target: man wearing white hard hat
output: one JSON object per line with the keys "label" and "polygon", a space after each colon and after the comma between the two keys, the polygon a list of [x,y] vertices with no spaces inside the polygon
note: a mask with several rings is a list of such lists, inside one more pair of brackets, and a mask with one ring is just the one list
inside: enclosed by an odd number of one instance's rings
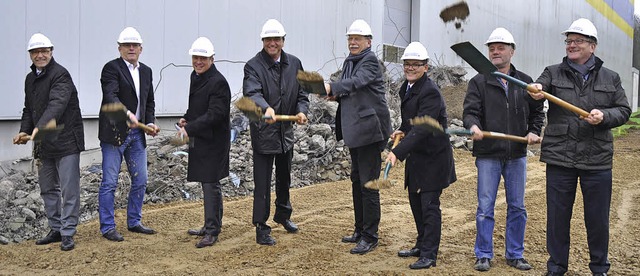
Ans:
{"label": "man wearing white hard hat", "polygon": [[353,22],[347,31],[347,43],[349,54],[343,64],[341,79],[334,82],[324,84],[328,98],[338,101],[339,105],[336,115],[336,140],[344,140],[345,145],[349,147],[351,158],[351,175],[355,222],[353,234],[343,237],[342,241],[348,243],[356,243],[355,247],[350,250],[351,254],[365,254],[375,248],[378,244],[378,228],[380,220],[380,206],[379,191],[363,187],[367,182],[378,179],[380,174],[381,160],[381,154],[392,131],[389,111],[386,100],[383,76],[383,68],[375,54],[371,49],[372,33],[370,26],[361,18]]}
{"label": "man wearing white hard hat", "polygon": [[[34,158],[39,159],[38,180],[50,230],[45,237],[36,241],[37,246],[57,242],[61,242],[60,248],[64,251],[72,250],[75,246],[74,237],[78,222],[80,202],[80,175],[79,160],[80,152],[85,149],[83,125],[77,91],[69,72],[53,58],[53,45],[48,37],[36,32],[29,41],[27,48],[30,57],[33,63],[25,81],[25,104],[22,115],[20,130],[13,140],[13,144],[26,144],[29,136],[34,142]],[[42,139],[33,140],[39,135],[38,131],[53,119],[57,125],[64,125],[63,131],[52,137],[46,136]]]}
{"label": "man wearing white hard hat", "polygon": [[409,266],[412,269],[426,269],[436,266],[437,255],[441,237],[442,216],[440,206],[440,197],[442,190],[457,180],[456,176],[452,148],[447,135],[438,135],[421,128],[411,126],[410,120],[420,116],[428,116],[436,120],[444,130],[447,126],[447,116],[445,102],[437,86],[427,75],[429,57],[426,48],[419,42],[411,42],[406,48],[402,56],[404,72],[406,80],[400,88],[399,94],[402,103],[401,114],[402,122],[399,129],[392,133],[391,138],[394,139],[399,135],[404,137],[396,147],[388,154],[387,161],[393,164],[398,160],[407,160],[405,167],[405,187],[408,191],[409,200],[417,231],[417,239],[415,244],[411,249],[398,251],[398,256],[403,257],[420,257],[417,261]]}
{"label": "man wearing white hard hat", "polygon": [[[603,66],[603,61],[594,54],[598,43],[597,29],[589,19],[581,18],[576,20],[563,32],[566,55],[560,63],[546,67],[534,86],[576,106],[589,112],[588,117],[581,117],[550,102],[547,115],[548,123],[545,129],[542,143],[540,160],[546,163],[547,231],[547,249],[549,256],[547,263],[548,275],[563,275],[568,269],[570,238],[570,225],[578,181],[580,184],[584,206],[584,218],[588,236],[588,246],[590,258],[589,268],[594,275],[606,275],[610,267],[608,256],[609,232],[609,218],[612,188],[613,139],[611,129],[627,123],[631,110],[618,74]],[[540,100],[544,99],[543,93],[530,93],[533,97]]]}
{"label": "man wearing white hard hat", "polygon": [[193,43],[189,51],[192,61],[193,70],[190,77],[190,82],[188,108],[185,114],[179,121],[179,135],[189,140],[189,147],[187,181],[194,182],[201,182],[204,199],[204,226],[200,229],[192,229],[187,232],[191,235],[204,236],[196,245],[197,248],[211,246],[216,242],[221,231],[223,210],[223,201],[220,180],[229,175],[230,125],[230,108],[231,94],[229,85],[225,77],[219,72],[214,64],[214,47],[211,41],[205,37],[199,37]]}
{"label": "man wearing white hard hat", "polygon": [[109,120],[101,109],[99,116],[99,137],[102,154],[102,169],[103,175],[98,197],[100,225],[100,231],[105,238],[111,241],[124,241],[123,237],[116,229],[116,224],[114,218],[115,196],[121,164],[124,159],[128,167],[131,183],[127,204],[127,229],[131,232],[146,234],[155,234],[154,230],[141,224],[142,206],[146,188],[147,176],[147,163],[145,131],[137,127],[138,122],[148,126],[153,130],[146,133],[154,137],[160,129],[155,124],[155,105],[152,81],[152,70],[138,60],[142,50],[142,38],[135,28],[127,27],[120,34],[117,41],[120,57],[110,61],[103,67],[100,80],[102,85],[102,104],[121,103],[127,108],[128,122],[117,122]]}
{"label": "man wearing white hard hat", "polygon": [[[525,195],[527,159],[527,144],[503,140],[483,139],[482,131],[493,131],[527,138],[529,144],[539,143],[541,129],[544,121],[543,104],[530,97],[524,89],[503,79],[484,75],[478,74],[469,81],[464,103],[463,118],[464,126],[473,132],[473,154],[476,158],[476,165],[478,173],[477,180],[476,238],[474,249],[476,260],[474,268],[479,271],[488,271],[491,267],[491,261],[494,257],[493,236],[495,221],[494,213],[497,194],[501,178],[503,178],[507,205],[505,233],[505,257],[508,265],[520,270],[528,270],[532,268],[524,256],[524,241],[527,216],[524,199]],[[529,83],[533,81],[530,76],[516,69],[511,60],[515,53],[516,43],[511,33],[504,28],[496,28],[490,35],[486,42],[489,58],[499,71]]]}
{"label": "man wearing white hard hat", "polygon": [[253,153],[253,171],[255,184],[252,222],[256,227],[256,243],[263,245],[273,245],[277,242],[271,235],[271,228],[267,223],[270,212],[270,191],[273,167],[275,161],[275,188],[276,192],[274,222],[282,225],[288,233],[294,233],[298,231],[298,226],[290,220],[293,210],[290,200],[289,188],[291,184],[291,165],[293,154],[294,139],[292,122],[275,121],[275,114],[288,115],[296,115],[298,119],[297,124],[306,124],[307,120],[306,114],[309,106],[308,93],[302,90],[296,79],[297,72],[303,69],[301,61],[295,56],[283,50],[286,35],[283,25],[275,19],[270,19],[265,22],[260,33],[263,49],[247,62],[244,68],[243,93],[245,97],[251,98],[262,110],[265,115],[274,118],[265,121],[251,122],[250,130]]}

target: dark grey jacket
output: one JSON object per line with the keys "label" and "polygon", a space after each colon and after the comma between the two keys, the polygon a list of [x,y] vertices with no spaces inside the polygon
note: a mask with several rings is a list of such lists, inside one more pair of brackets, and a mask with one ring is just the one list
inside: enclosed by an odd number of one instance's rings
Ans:
{"label": "dark grey jacket", "polygon": [[[525,89],[510,83],[506,95],[503,87],[495,77],[487,77],[481,73],[469,80],[467,93],[464,102],[463,121],[466,128],[476,125],[483,131],[492,131],[524,137],[529,133],[540,135],[544,120],[543,101],[536,101],[530,97]],[[477,157],[492,158],[504,158],[508,159],[524,157],[527,152],[527,144],[495,139],[474,140],[473,155]],[[512,64],[510,75],[527,83],[532,83],[531,77],[515,68]]]}
{"label": "dark grey jacket", "polygon": [[339,104],[338,111],[336,117],[336,135],[338,141],[344,139],[344,143],[350,148],[354,148],[363,146],[388,139],[392,131],[391,127],[389,110],[386,101],[382,73],[382,66],[379,62],[373,51],[366,55],[354,66],[351,76],[347,76],[337,81],[330,84],[331,88],[331,94],[337,97]]}
{"label": "dark grey jacket", "polygon": [[[303,91],[296,78],[298,70],[303,70],[300,60],[293,55],[282,52],[279,65],[263,50],[247,62],[244,68],[243,95],[251,98],[265,112],[268,107],[272,107],[277,115],[295,115],[301,112],[307,115],[309,104],[308,93]],[[273,124],[268,124],[263,121],[250,123],[251,142],[254,151],[261,154],[280,154],[292,149],[294,141],[293,128],[293,122],[284,122],[278,121]]]}
{"label": "dark grey jacket", "polygon": [[542,84],[544,90],[555,96],[581,108],[589,112],[594,109],[598,109],[604,113],[604,120],[598,125],[594,126],[581,119],[575,114],[552,103],[549,104],[548,116],[548,124],[545,129],[542,144],[541,161],[554,165],[585,170],[603,170],[612,168],[613,152],[613,136],[610,129],[621,125],[627,122],[632,113],[618,74],[602,66],[603,61],[596,57],[596,65],[583,85],[581,76],[577,76],[569,66],[565,57],[562,63],[546,67],[536,82]]}
{"label": "dark grey jacket", "polygon": [[215,182],[229,175],[230,126],[230,106],[231,94],[228,82],[213,64],[210,69],[197,77],[194,70],[191,75],[188,109],[184,117],[187,122],[185,129],[189,137],[190,143],[188,161],[188,168],[187,181]]}
{"label": "dark grey jacket", "polygon": [[31,72],[27,74],[25,81],[25,99],[21,122],[20,132],[31,134],[35,127],[41,128],[52,119],[56,120],[58,126],[64,125],[64,129],[54,138],[35,143],[34,158],[57,158],[80,152],[85,149],[82,117],[79,105],[78,94],[69,72],[52,57],[49,63],[40,74],[36,76],[36,69],[34,65],[31,66]]}

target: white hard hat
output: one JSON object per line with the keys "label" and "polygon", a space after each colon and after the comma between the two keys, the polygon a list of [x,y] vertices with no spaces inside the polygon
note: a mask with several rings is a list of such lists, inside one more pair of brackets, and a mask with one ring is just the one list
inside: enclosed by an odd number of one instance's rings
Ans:
{"label": "white hard hat", "polygon": [[189,51],[189,55],[196,56],[210,57],[214,55],[215,53],[214,51],[214,47],[212,43],[208,38],[204,37],[198,37],[193,43]]}
{"label": "white hard hat", "polygon": [[274,37],[283,37],[287,34],[286,33],[283,26],[278,20],[274,19],[270,19],[265,22],[265,23],[262,28],[262,30],[260,36],[261,38]]}
{"label": "white hard hat", "polygon": [[48,38],[44,35],[40,33],[36,33],[31,36],[27,46],[27,51],[38,48],[47,48],[55,46],[51,43],[51,42],[49,38]]}
{"label": "white hard hat", "polygon": [[356,19],[350,26],[346,34],[349,35],[357,35],[368,36],[372,36],[372,32],[370,27],[368,23],[361,19]]}
{"label": "white hard hat", "polygon": [[598,37],[597,36],[597,30],[593,23],[589,20],[585,18],[581,18],[576,20],[571,24],[569,28],[561,33],[562,35],[566,35],[570,33],[575,33],[584,35],[589,37],[593,37],[597,42]]}
{"label": "white hard hat", "polygon": [[485,45],[489,45],[491,43],[499,43],[510,44],[514,46],[514,48],[516,44],[514,39],[511,33],[507,30],[504,28],[500,27],[493,30],[488,39],[485,43]]}
{"label": "white hard hat", "polygon": [[425,47],[419,42],[411,42],[405,49],[403,54],[401,58],[401,60],[425,60],[429,59],[428,53]]}
{"label": "white hard hat", "polygon": [[133,43],[142,44],[142,39],[139,33],[135,28],[131,27],[126,27],[120,34],[118,39],[117,42],[120,43]]}

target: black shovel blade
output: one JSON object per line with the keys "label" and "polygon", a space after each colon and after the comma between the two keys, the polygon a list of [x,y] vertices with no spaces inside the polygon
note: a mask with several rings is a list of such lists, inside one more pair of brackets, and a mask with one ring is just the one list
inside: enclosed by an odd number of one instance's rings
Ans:
{"label": "black shovel blade", "polygon": [[479,73],[486,75],[489,75],[493,72],[497,71],[497,68],[475,47],[471,43],[467,41],[468,42],[463,42],[452,45],[451,48],[457,54]]}
{"label": "black shovel blade", "polygon": [[53,128],[40,128],[33,139],[35,141],[41,141],[46,140],[51,141],[56,140],[60,132],[64,129],[64,125],[59,125]]}

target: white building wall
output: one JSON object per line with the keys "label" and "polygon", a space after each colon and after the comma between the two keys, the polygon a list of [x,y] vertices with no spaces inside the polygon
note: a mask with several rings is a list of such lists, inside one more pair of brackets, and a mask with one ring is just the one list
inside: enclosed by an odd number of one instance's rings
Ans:
{"label": "white building wall", "polygon": [[[369,22],[373,31],[373,49],[381,56],[383,39],[396,36],[389,24],[385,25],[385,16],[406,16],[407,1],[410,1],[411,17],[410,40],[425,43],[433,63],[450,65],[466,64],[448,47],[457,42],[470,41],[484,52],[483,43],[494,28],[500,26],[508,28],[514,35],[518,45],[513,63],[535,79],[547,65],[558,63],[565,54],[561,33],[577,17],[587,17],[594,22],[599,31],[600,41],[596,54],[605,61],[605,65],[621,74],[624,88],[631,92],[631,38],[613,24],[585,0],[486,0],[468,1],[470,15],[458,30],[452,23],[446,24],[439,18],[439,11],[459,0],[263,0],[31,0],[0,0],[0,34],[4,47],[0,54],[0,162],[30,156],[30,146],[13,146],[10,141],[17,132],[23,104],[24,78],[31,63],[26,50],[26,43],[33,33],[42,32],[55,43],[54,58],[69,70],[79,91],[81,107],[85,122],[86,143],[88,148],[98,148],[97,133],[95,123],[102,95],[99,81],[101,68],[106,62],[118,56],[116,40],[119,33],[125,26],[135,26],[140,32],[144,41],[141,61],[153,68],[157,111],[158,116],[180,116],[187,107],[188,77],[191,71],[188,49],[197,36],[207,36],[214,42],[216,66],[227,77],[233,93],[239,93],[241,89],[244,63],[262,49],[259,34],[262,25],[268,18],[276,18],[282,22],[287,32],[284,50],[300,57],[306,70],[318,71],[325,76],[337,71],[348,54],[345,33],[352,20],[361,18]],[[469,79],[474,73],[471,68],[467,68]],[[407,41],[397,41],[396,45],[401,46]]]}
{"label": "white building wall", "polygon": [[434,63],[440,64],[465,66],[468,72],[467,78],[471,78],[477,73],[448,47],[458,42],[469,41],[486,55],[487,49],[484,45],[492,30],[498,27],[504,27],[512,33],[517,45],[512,63],[520,70],[528,74],[535,80],[548,65],[560,63],[565,55],[564,37],[560,33],[568,28],[573,21],[581,17],[590,19],[598,29],[599,41],[595,54],[604,61],[604,66],[616,71],[620,76],[629,101],[632,97],[632,38],[587,2],[603,2],[605,1],[559,0],[542,0],[538,1],[522,0],[495,0],[467,1],[470,13],[459,30],[451,23],[445,24],[439,17],[440,11],[445,7],[457,2],[456,0],[424,0],[414,4],[415,8],[420,10],[420,19],[414,18],[413,32],[418,35],[417,39],[425,44]]}

